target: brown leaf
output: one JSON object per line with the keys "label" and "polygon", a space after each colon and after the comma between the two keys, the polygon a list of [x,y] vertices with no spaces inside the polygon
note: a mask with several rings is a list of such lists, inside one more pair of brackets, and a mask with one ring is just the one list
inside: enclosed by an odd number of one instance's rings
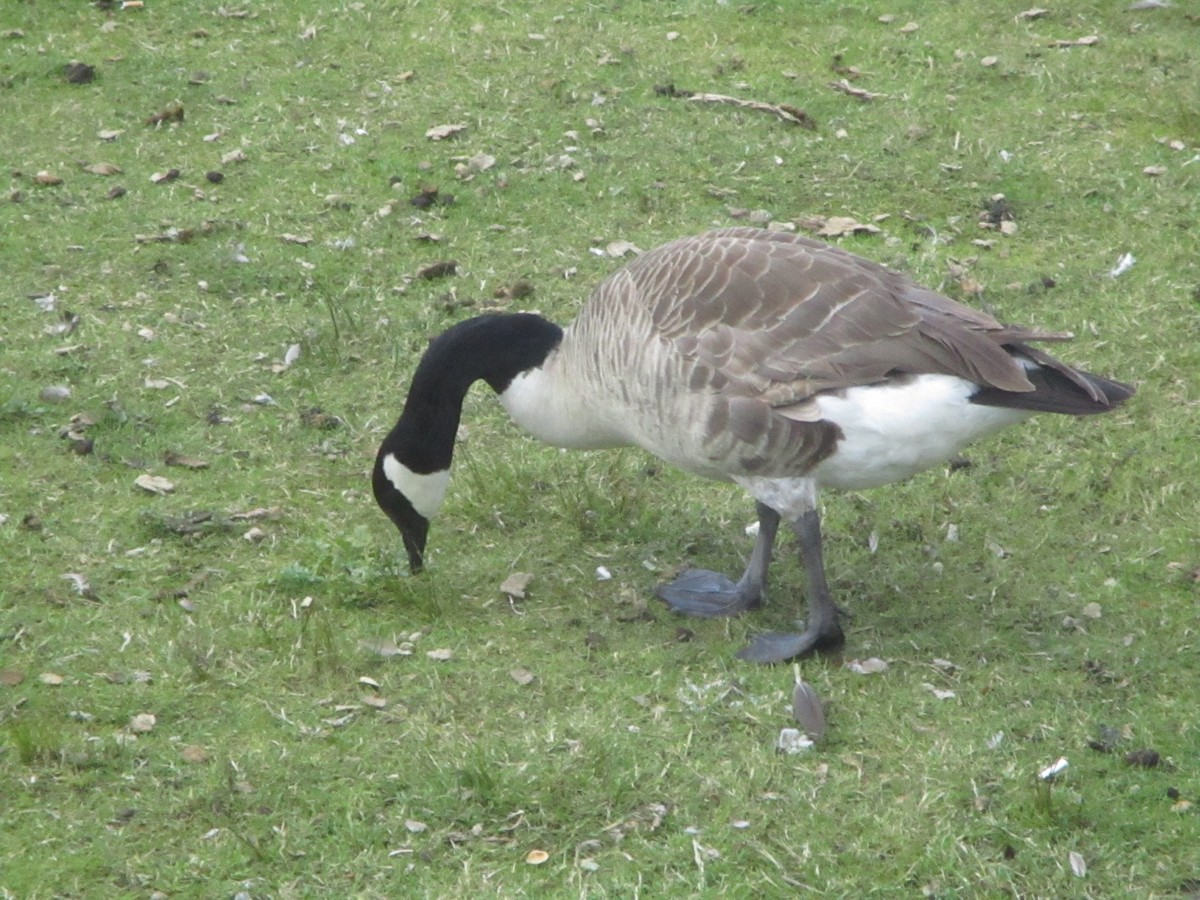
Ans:
{"label": "brown leaf", "polygon": [[25,674],[19,670],[8,669],[0,671],[0,685],[7,686],[15,686],[21,684],[25,679]]}
{"label": "brown leaf", "polygon": [[457,262],[454,260],[447,260],[433,263],[418,270],[416,274],[417,279],[431,280],[456,274],[457,268]]}
{"label": "brown leaf", "polygon": [[435,661],[447,661],[453,658],[453,651],[448,648],[440,648],[426,652],[426,657]]}
{"label": "brown leaf", "polygon": [[145,713],[134,715],[129,723],[130,730],[136,733],[147,733],[153,730],[156,724],[156,718],[153,714]]}
{"label": "brown leaf", "polygon": [[549,855],[545,850],[535,849],[528,852],[525,858],[525,863],[532,865],[541,865],[550,859]]}
{"label": "brown leaf", "polygon": [[87,84],[93,81],[95,77],[95,68],[85,63],[73,62],[65,66],[64,73],[66,80],[72,84]]}
{"label": "brown leaf", "polygon": [[38,185],[47,186],[57,186],[63,184],[63,179],[46,170],[43,170],[36,173],[34,180]]}
{"label": "brown leaf", "polygon": [[208,761],[208,756],[207,752],[203,747],[196,745],[187,745],[181,749],[180,753],[183,760],[190,764],[202,764]]}
{"label": "brown leaf", "polygon": [[164,453],[163,462],[169,466],[177,466],[192,469],[202,469],[207,468],[209,464],[205,461],[184,455],[168,449]]}
{"label": "brown leaf", "polygon": [[1067,48],[1079,46],[1082,47],[1093,46],[1099,42],[1099,38],[1096,34],[1074,39],[1060,39],[1051,41],[1048,46],[1055,48]]}
{"label": "brown leaf", "polygon": [[1160,755],[1155,749],[1146,748],[1128,753],[1125,758],[1126,763],[1132,766],[1152,768],[1159,766],[1161,761]]}
{"label": "brown leaf", "polygon": [[821,236],[840,236],[858,233],[880,233],[881,229],[876,225],[868,223],[862,223],[851,217],[841,217],[835,216],[827,219],[816,233]]}
{"label": "brown leaf", "polygon": [[513,572],[504,580],[500,586],[500,590],[513,599],[524,599],[526,596],[526,589],[534,577],[531,573]]}
{"label": "brown leaf", "polygon": [[106,163],[96,163],[82,167],[84,172],[92,174],[104,176],[110,176],[122,173],[122,169],[114,164]]}
{"label": "brown leaf", "polygon": [[375,709],[384,709],[388,704],[387,699],[377,694],[369,694],[362,698],[363,704]]}
{"label": "brown leaf", "polygon": [[463,131],[467,128],[467,124],[446,124],[429,128],[425,133],[427,138],[436,141],[440,141],[451,137]]}
{"label": "brown leaf", "polygon": [[181,171],[175,167],[164,172],[155,172],[150,178],[151,182],[156,184],[163,183],[168,183],[176,180],[181,176]]}
{"label": "brown leaf", "polygon": [[1152,177],[1158,177],[1166,174],[1168,170],[1167,167],[1159,165],[1146,166],[1142,171],[1143,174]]}
{"label": "brown leaf", "polygon": [[135,485],[143,490],[148,492],[162,495],[174,491],[175,485],[167,479],[162,477],[148,474],[139,475],[135,480]]}
{"label": "brown leaf", "polygon": [[63,684],[65,680],[61,674],[50,672],[46,672],[39,675],[39,681],[44,684],[50,686],[59,686]]}
{"label": "brown leaf", "polygon": [[523,668],[516,668],[509,671],[510,677],[517,683],[523,686],[531,684],[536,680],[536,676],[528,670]]}
{"label": "brown leaf", "polygon": [[1015,20],[1032,20],[1049,15],[1050,10],[1042,8],[1032,8],[1019,13],[1015,16]]}
{"label": "brown leaf", "polygon": [[852,85],[847,79],[843,78],[836,82],[830,82],[828,86],[835,90],[846,94],[859,100],[864,102],[888,96],[881,93],[874,93]]}
{"label": "brown leaf", "polygon": [[152,115],[145,119],[144,124],[148,126],[157,126],[164,123],[169,123],[182,122],[184,119],[184,107],[178,103],[171,103],[158,113]]}

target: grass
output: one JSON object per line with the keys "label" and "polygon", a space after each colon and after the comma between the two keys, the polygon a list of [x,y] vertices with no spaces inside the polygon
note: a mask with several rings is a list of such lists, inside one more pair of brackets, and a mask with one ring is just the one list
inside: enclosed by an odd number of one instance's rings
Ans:
{"label": "grass", "polygon": [[[1198,22],[1182,5],[1142,12],[1070,1],[1040,20],[1013,19],[1020,7],[769,3],[408,3],[162,4],[109,12],[88,4],[6,3],[0,14],[0,153],[11,179],[0,213],[5,314],[0,329],[0,777],[0,889],[7,897],[192,896],[786,896],[805,889],[834,896],[1178,896],[1200,887],[1196,702],[1198,338]],[[645,247],[734,220],[737,208],[792,222],[816,215],[880,216],[881,232],[840,242],[1010,320],[1076,332],[1065,358],[1140,385],[1127,409],[1096,422],[1040,420],[973,449],[969,470],[930,472],[900,487],[825,499],[830,579],[853,613],[846,657],[884,657],[887,673],[856,676],[836,658],[804,661],[802,672],[829,704],[829,737],[807,756],[776,756],[774,738],[789,722],[790,670],[748,668],[732,656],[754,630],[788,627],[803,577],[790,552],[776,561],[774,606],[745,621],[680,623],[648,599],[657,580],[690,559],[734,572],[743,562],[750,505],[735,490],[673,473],[635,451],[567,455],[520,437],[483,389],[469,396],[451,494],[430,538],[430,571],[409,579],[397,535],[369,498],[367,471],[426,339],[482,308],[535,308],[564,322],[617,261],[590,252],[620,238]],[[765,114],[656,94],[665,85],[805,107],[817,130],[793,128]],[[1012,204],[1017,234],[981,230],[978,217],[997,192]],[[863,103],[828,88],[836,65],[861,69],[855,85],[887,96]],[[498,586],[513,570],[533,573],[529,599],[509,603]],[[1125,733],[1113,754],[1087,748],[1103,724]],[[170,478],[175,492],[158,497],[133,486],[144,473]],[[1034,776],[1061,755],[1072,765],[1048,791]],[[455,201],[419,210],[408,201],[430,186]],[[424,281],[417,270],[452,258],[457,276]],[[1157,768],[1127,765],[1128,750],[1158,750]],[[93,82],[67,83],[69,62],[95,65]],[[496,165],[456,177],[455,167],[484,152]],[[524,279],[535,294],[517,301],[495,293]],[[1052,49],[1049,41],[1094,35],[1096,46]],[[443,123],[468,127],[441,143],[424,135]],[[1119,279],[1106,274],[1127,251],[1138,261]],[[165,464],[167,452],[207,462],[206,469]],[[93,441],[92,453],[71,452],[70,429]],[[183,121],[144,125],[174,103]]]}

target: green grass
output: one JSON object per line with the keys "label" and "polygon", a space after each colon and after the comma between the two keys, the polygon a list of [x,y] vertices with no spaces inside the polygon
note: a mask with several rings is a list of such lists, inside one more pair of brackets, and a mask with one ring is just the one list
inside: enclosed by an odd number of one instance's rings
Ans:
{"label": "green grass", "polygon": [[[0,203],[0,560],[0,892],[9,897],[216,896],[789,896],[804,888],[832,896],[1172,896],[1196,892],[1200,870],[1197,767],[1197,567],[1200,303],[1195,231],[1200,211],[1200,27],[1186,5],[1135,13],[1122,4],[1067,2],[1033,22],[1013,19],[1025,5],[728,3],[269,3],[158,3],[110,13],[82,3],[5,2],[0,13],[0,157],[11,181]],[[453,487],[431,535],[429,572],[408,578],[398,537],[370,499],[368,468],[427,338],[483,308],[537,309],[565,323],[615,262],[590,251],[619,238],[647,247],[733,220],[735,207],[791,222],[817,215],[881,216],[882,233],[841,243],[1014,321],[1077,333],[1064,358],[1140,386],[1127,408],[1097,421],[1039,420],[971,450],[972,467],[857,496],[826,496],[827,563],[838,598],[853,609],[846,657],[884,657],[887,673],[860,677],[830,658],[803,662],[802,673],[828,702],[829,737],[807,756],[776,756],[773,742],[789,721],[791,670],[747,667],[732,657],[750,633],[790,626],[804,577],[786,546],[775,563],[773,607],[739,622],[679,622],[650,599],[655,582],[689,560],[734,572],[747,552],[751,506],[736,490],[674,473],[635,451],[567,455],[519,436],[483,388],[469,396]],[[656,95],[665,84],[804,107],[818,127],[809,132],[761,113]],[[1019,231],[1006,238],[977,225],[994,193],[1011,202]],[[829,89],[836,54],[879,99],[863,103]],[[528,600],[510,604],[498,587],[512,570],[533,573]],[[1072,766],[1045,796],[1034,775],[1063,754]],[[61,435],[80,413],[94,448],[80,456]],[[1114,754],[1087,749],[1102,724],[1126,731]],[[170,477],[176,491],[156,497],[133,486],[142,473]],[[460,274],[431,282],[412,277],[424,266],[453,258]],[[1151,746],[1165,759],[1157,769],[1128,766],[1123,754]],[[422,211],[407,202],[426,185],[456,199]],[[72,60],[96,66],[94,82],[69,85],[62,72]],[[454,166],[482,152],[497,163],[461,180]],[[182,123],[143,124],[174,102],[185,108]],[[1098,45],[1052,50],[1048,42],[1094,34]],[[379,640],[412,645],[412,656],[372,653]],[[522,279],[536,291],[520,301],[495,296]],[[207,469],[165,465],[168,451],[208,462]],[[467,130],[436,143],[425,130],[454,122]],[[1127,251],[1138,263],[1118,279],[1106,274]],[[302,354],[286,371],[272,371],[292,343]],[[45,333],[67,315],[79,317],[72,334]],[[65,402],[41,398],[52,384],[71,388]],[[100,162],[123,170],[107,177],[81,169]]]}

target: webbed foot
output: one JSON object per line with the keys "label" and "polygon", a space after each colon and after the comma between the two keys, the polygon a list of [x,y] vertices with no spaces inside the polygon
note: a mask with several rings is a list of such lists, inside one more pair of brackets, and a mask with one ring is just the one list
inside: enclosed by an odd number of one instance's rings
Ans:
{"label": "webbed foot", "polygon": [[734,582],[725,576],[708,570],[690,569],[685,571],[673,582],[658,587],[655,594],[666,603],[672,611],[695,617],[712,618],[735,616],[760,606],[762,602],[761,592]]}
{"label": "webbed foot", "polygon": [[844,645],[845,639],[839,623],[835,619],[830,623],[818,629],[809,628],[803,633],[785,633],[773,632],[760,634],[754,637],[749,645],[736,654],[739,659],[759,663],[781,663],[812,654],[817,651],[836,650]]}

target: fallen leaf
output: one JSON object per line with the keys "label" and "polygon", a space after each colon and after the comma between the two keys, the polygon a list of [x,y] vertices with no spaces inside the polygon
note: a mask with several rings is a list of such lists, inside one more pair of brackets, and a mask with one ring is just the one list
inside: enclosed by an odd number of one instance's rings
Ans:
{"label": "fallen leaf", "polygon": [[103,141],[110,142],[115,140],[123,133],[123,129],[108,129],[106,130],[102,130],[97,133],[98,138]]}
{"label": "fallen leaf", "polygon": [[888,664],[884,660],[873,657],[862,661],[856,659],[847,661],[844,666],[852,672],[862,675],[866,675],[882,673],[888,669]]}
{"label": "fallen leaf", "polygon": [[280,234],[280,239],[286,243],[290,243],[300,245],[307,245],[313,242],[313,238],[310,236],[304,236],[287,233]]}
{"label": "fallen leaf", "polygon": [[436,141],[440,141],[453,136],[463,131],[467,128],[467,124],[448,124],[431,127],[426,131],[425,136],[430,139]]}
{"label": "fallen leaf", "polygon": [[526,589],[534,577],[531,573],[513,572],[505,579],[500,586],[500,590],[513,599],[524,599],[526,596]]}
{"label": "fallen leaf", "polygon": [[1019,13],[1015,16],[1015,20],[1032,20],[1049,15],[1050,11],[1044,8],[1032,8]]}
{"label": "fallen leaf", "polygon": [[189,764],[201,764],[207,762],[209,758],[207,752],[203,747],[196,745],[187,745],[181,749],[180,754],[182,759]]}
{"label": "fallen leaf", "polygon": [[404,823],[407,831],[411,833],[422,833],[426,831],[428,827],[427,824],[418,820],[408,819]]}
{"label": "fallen leaf", "polygon": [[369,694],[362,698],[363,704],[376,709],[382,709],[386,708],[388,701],[383,697],[377,694]]}
{"label": "fallen leaf", "polygon": [[1156,165],[1149,166],[1146,166],[1142,171],[1143,174],[1151,177],[1159,177],[1166,174],[1168,170],[1166,166]]}
{"label": "fallen leaf", "polygon": [[852,85],[847,79],[843,78],[836,82],[830,82],[828,86],[837,91],[844,93],[861,101],[865,102],[876,99],[888,96],[881,93],[874,93]]}
{"label": "fallen leaf", "polygon": [[83,167],[83,171],[92,174],[103,176],[110,176],[122,173],[122,169],[114,164],[106,163],[95,163]]}
{"label": "fallen leaf", "polygon": [[184,119],[184,109],[182,105],[177,103],[172,103],[159,112],[150,116],[144,120],[144,124],[148,126],[157,126],[164,123],[182,122]]}
{"label": "fallen leaf", "polygon": [[440,648],[426,652],[426,656],[430,659],[436,661],[447,661],[453,658],[453,651],[448,648]]}
{"label": "fallen leaf", "polygon": [[161,495],[174,491],[175,485],[170,481],[164,477],[147,474],[139,475],[135,480],[135,485],[145,491]]}
{"label": "fallen leaf", "polygon": [[15,686],[23,683],[25,677],[24,673],[18,670],[7,669],[0,671],[0,685],[7,686]]}
{"label": "fallen leaf", "polygon": [[907,34],[917,31],[920,27],[918,23],[914,22],[909,22],[898,29],[899,32]]}
{"label": "fallen leaf", "polygon": [[1155,750],[1147,748],[1139,750],[1132,751],[1126,755],[1125,760],[1128,765],[1139,767],[1154,768],[1160,765],[1161,759],[1160,754]]}
{"label": "fallen leaf", "polygon": [[1086,876],[1087,870],[1086,862],[1082,855],[1075,851],[1069,851],[1069,863],[1073,873],[1078,877],[1082,878]]}
{"label": "fallen leaf", "polygon": [[525,858],[525,863],[532,865],[541,865],[549,860],[549,855],[545,850],[536,849],[528,852]]}
{"label": "fallen leaf", "polygon": [[486,153],[481,152],[472,157],[468,160],[468,165],[473,169],[477,171],[485,171],[493,167],[496,161],[494,157]]}
{"label": "fallen leaf", "polygon": [[47,672],[39,674],[39,681],[44,684],[51,686],[58,686],[63,684],[65,679],[62,675],[51,672]]}
{"label": "fallen leaf", "polygon": [[940,689],[927,682],[922,684],[922,686],[940,700],[952,699],[956,697],[955,692],[948,690]]}
{"label": "fallen leaf", "polygon": [[1100,604],[1094,602],[1086,604],[1081,611],[1082,615],[1087,618],[1098,619],[1102,617],[1102,610]]}
{"label": "fallen leaf", "polygon": [[1068,48],[1078,46],[1082,47],[1093,46],[1099,42],[1099,38],[1096,34],[1074,39],[1064,39],[1054,40],[1049,43],[1049,47],[1060,48]]}
{"label": "fallen leaf", "polygon": [[71,390],[68,386],[62,385],[51,385],[43,388],[38,395],[43,400],[49,402],[61,402],[70,398],[72,394]]}
{"label": "fallen leaf", "polygon": [[999,61],[997,56],[985,56],[980,60],[980,64],[985,67],[993,67],[997,65]]}
{"label": "fallen leaf", "polygon": [[631,242],[623,240],[616,240],[607,244],[605,248],[605,253],[612,258],[620,258],[628,254],[640,255],[643,251]]}
{"label": "fallen leaf", "polygon": [[164,451],[163,462],[169,466],[175,466],[197,470],[207,468],[209,464],[205,461],[178,453],[171,450]]}
{"label": "fallen leaf", "polygon": [[179,178],[181,174],[180,170],[175,167],[164,172],[155,172],[150,178],[151,182],[156,184],[173,182]]}
{"label": "fallen leaf", "polygon": [[395,643],[387,639],[370,640],[366,639],[361,639],[358,643],[360,647],[372,653],[377,654],[386,658],[401,655],[407,655]]}
{"label": "fallen leaf", "polygon": [[60,185],[64,182],[62,178],[45,170],[36,173],[34,180],[37,184],[45,186],[55,186]]}
{"label": "fallen leaf", "polygon": [[821,236],[834,237],[858,233],[881,233],[881,229],[876,225],[868,223],[862,223],[850,217],[833,216],[828,218],[816,233]]}
{"label": "fallen leaf", "polygon": [[243,162],[247,160],[247,156],[241,148],[237,148],[226,153],[221,156],[221,163],[225,165],[233,163]]}
{"label": "fallen leaf", "polygon": [[430,280],[456,274],[457,268],[457,262],[454,260],[446,260],[437,262],[423,267],[417,271],[416,276],[419,279]]}
{"label": "fallen leaf", "polygon": [[141,713],[132,717],[129,727],[132,732],[139,733],[148,733],[156,726],[156,718],[153,714],[145,713]]}
{"label": "fallen leaf", "polygon": [[509,676],[520,685],[528,685],[532,683],[536,680],[536,676],[528,670],[521,668],[510,669]]}

